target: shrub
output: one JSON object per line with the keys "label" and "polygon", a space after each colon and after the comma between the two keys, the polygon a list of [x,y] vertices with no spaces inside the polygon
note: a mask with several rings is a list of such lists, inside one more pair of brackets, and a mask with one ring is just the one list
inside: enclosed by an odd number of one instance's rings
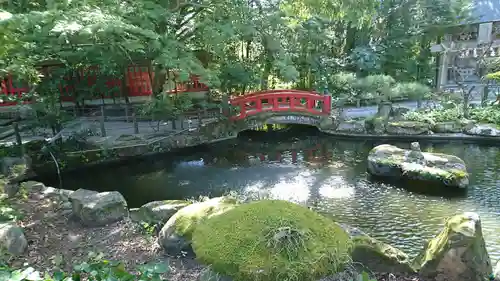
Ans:
{"label": "shrub", "polygon": [[238,280],[315,280],[343,269],[344,264],[349,260],[351,242],[347,234],[342,228],[332,221],[302,206],[285,201],[275,200],[263,200],[238,206],[216,217],[210,218],[198,226],[193,233],[193,249],[197,257],[201,262],[211,265],[215,272],[232,277]]}
{"label": "shrub", "polygon": [[7,266],[0,267],[0,280],[21,281],[71,281],[84,280],[95,281],[108,280],[131,281],[139,280],[144,281],[162,281],[161,275],[167,273],[169,268],[167,264],[163,263],[148,264],[138,267],[135,274],[126,270],[123,263],[110,261],[102,259],[102,255],[98,255],[90,252],[88,261],[75,266],[74,270],[71,272],[56,271],[52,273],[47,272],[43,273],[36,270],[32,267],[28,267],[21,269],[12,269]]}

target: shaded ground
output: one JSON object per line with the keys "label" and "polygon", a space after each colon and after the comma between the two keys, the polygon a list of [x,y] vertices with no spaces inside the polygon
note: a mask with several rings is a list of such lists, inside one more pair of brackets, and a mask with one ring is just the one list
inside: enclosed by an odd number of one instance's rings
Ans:
{"label": "shaded ground", "polygon": [[84,227],[78,222],[71,218],[71,210],[66,210],[56,201],[38,194],[31,194],[25,199],[16,200],[15,204],[24,214],[23,218],[17,223],[23,228],[28,244],[28,249],[23,256],[11,259],[9,263],[13,268],[21,267],[26,263],[42,272],[47,271],[53,272],[59,269],[70,272],[76,264],[86,261],[89,252],[103,253],[105,259],[122,261],[129,270],[133,270],[136,266],[150,262],[164,262],[169,264],[171,269],[166,278],[173,281],[190,280],[196,280],[203,268],[189,257],[167,257],[158,248],[153,237],[145,232],[140,226],[129,221],[123,221],[108,226],[92,228]]}
{"label": "shaded ground", "polygon": [[[164,262],[169,264],[170,270],[164,277],[170,281],[192,281],[197,280],[204,267],[191,258],[178,256],[177,257],[167,256],[158,247],[153,236],[146,233],[142,227],[130,221],[124,221],[101,227],[85,227],[71,217],[71,210],[58,201],[36,193],[20,195],[12,201],[13,206],[22,211],[23,215],[17,223],[23,228],[28,244],[28,249],[23,256],[10,259],[8,263],[15,268],[23,267],[28,264],[41,272],[63,270],[67,272],[72,271],[73,266],[87,260],[88,252],[102,253],[105,259],[122,261],[129,270],[133,270],[136,266],[150,262]],[[412,275],[403,276],[390,273],[374,273],[378,281],[428,281]],[[323,278],[322,281],[352,281],[345,280],[340,276]]]}

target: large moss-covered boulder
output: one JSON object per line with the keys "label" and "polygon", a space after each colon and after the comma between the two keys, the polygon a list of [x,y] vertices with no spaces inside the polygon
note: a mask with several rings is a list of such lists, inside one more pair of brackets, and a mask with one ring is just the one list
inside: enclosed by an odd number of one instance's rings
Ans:
{"label": "large moss-covered boulder", "polygon": [[430,130],[430,128],[429,124],[423,122],[407,121],[398,121],[396,122],[388,122],[386,125],[386,131],[388,134],[397,135],[417,135],[428,134]]}
{"label": "large moss-covered boulder", "polygon": [[412,267],[408,255],[399,249],[398,249],[369,236],[357,228],[342,224],[340,225],[347,231],[351,238],[353,243],[351,257],[353,262],[362,266],[362,270],[367,269],[372,272],[410,273],[414,273],[415,271]]}
{"label": "large moss-covered boulder", "polygon": [[259,280],[263,281],[272,280],[316,280],[343,269],[343,265],[348,261],[351,244],[348,234],[336,223],[302,206],[290,202],[277,200],[264,200],[241,205],[218,216],[211,218],[198,226],[193,235],[193,250],[200,261],[210,266],[215,272],[239,280]]}
{"label": "large moss-covered boulder", "polygon": [[201,202],[194,203],[182,208],[171,217],[162,228],[159,234],[158,242],[166,252],[173,254],[177,254],[182,251],[191,252],[191,241],[192,233],[199,223],[211,217],[219,215],[233,208],[237,204],[236,199],[228,197],[217,197]]}
{"label": "large moss-covered boulder", "polygon": [[418,143],[412,143],[412,150],[405,150],[389,144],[385,144],[374,147],[369,153],[368,158],[368,172],[375,176],[397,179],[403,179],[437,183],[445,186],[463,188],[467,187],[469,183],[469,176],[464,161],[456,156],[437,153],[433,153],[421,152]]}
{"label": "large moss-covered boulder", "polygon": [[448,219],[443,230],[433,239],[428,242],[423,251],[414,261],[414,266],[419,269],[421,275],[431,278],[435,278],[436,281],[455,280],[481,281],[488,280],[492,272],[492,266],[485,244],[482,232],[480,218],[476,213],[466,213],[454,216]]}

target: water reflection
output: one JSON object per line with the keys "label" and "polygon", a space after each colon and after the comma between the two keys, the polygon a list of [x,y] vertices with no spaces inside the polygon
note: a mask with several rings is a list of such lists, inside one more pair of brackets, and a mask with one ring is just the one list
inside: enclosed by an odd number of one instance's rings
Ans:
{"label": "water reflection", "polygon": [[[454,154],[465,160],[471,173],[470,186],[467,192],[459,195],[439,192],[439,196],[430,196],[411,191],[422,187],[401,186],[368,179],[366,172],[366,159],[368,151],[379,143],[367,142],[339,141],[326,137],[309,137],[293,141],[258,142],[238,141],[219,144],[180,160],[170,159],[157,159],[117,168],[95,171],[90,178],[76,175],[65,176],[64,183],[67,188],[87,188],[101,190],[119,190],[128,199],[130,206],[138,206],[152,200],[197,197],[201,195],[217,196],[229,191],[237,191],[241,193],[289,200],[308,205],[318,211],[339,221],[356,226],[375,237],[398,247],[414,255],[422,248],[424,241],[434,236],[442,226],[446,217],[464,211],[474,211],[479,213],[483,221],[483,230],[491,256],[496,260],[500,257],[500,176],[497,172],[500,168],[500,149],[496,147],[484,147],[457,143],[439,144],[422,144],[422,150]],[[408,149],[410,143],[395,144]]]}

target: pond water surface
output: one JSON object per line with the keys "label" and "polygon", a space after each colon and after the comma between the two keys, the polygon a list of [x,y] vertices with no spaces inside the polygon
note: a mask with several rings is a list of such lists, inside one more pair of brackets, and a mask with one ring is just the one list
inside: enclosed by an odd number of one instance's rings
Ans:
{"label": "pond water surface", "polygon": [[[419,194],[420,186],[409,187],[370,180],[366,172],[366,158],[370,148],[383,142],[341,140],[308,132],[301,137],[274,138],[270,141],[244,138],[207,147],[202,147],[176,156],[166,155],[161,158],[143,160],[117,167],[93,169],[63,175],[63,187],[72,189],[83,188],[98,190],[118,190],[125,196],[131,207],[137,207],[150,201],[168,199],[195,198],[199,196],[217,196],[232,191],[250,195],[283,199],[305,204],[337,221],[355,226],[372,236],[400,248],[412,256],[419,252],[426,240],[430,239],[442,228],[445,218],[462,211],[475,211],[481,216],[484,235],[493,261],[500,259],[500,173],[500,148],[458,143],[443,143],[439,144],[421,143],[422,150],[452,154],[466,160],[471,177],[469,190],[460,194],[438,192],[432,195]],[[57,179],[45,179],[46,183],[58,186]],[[402,147],[409,147],[409,143],[392,143]]]}

